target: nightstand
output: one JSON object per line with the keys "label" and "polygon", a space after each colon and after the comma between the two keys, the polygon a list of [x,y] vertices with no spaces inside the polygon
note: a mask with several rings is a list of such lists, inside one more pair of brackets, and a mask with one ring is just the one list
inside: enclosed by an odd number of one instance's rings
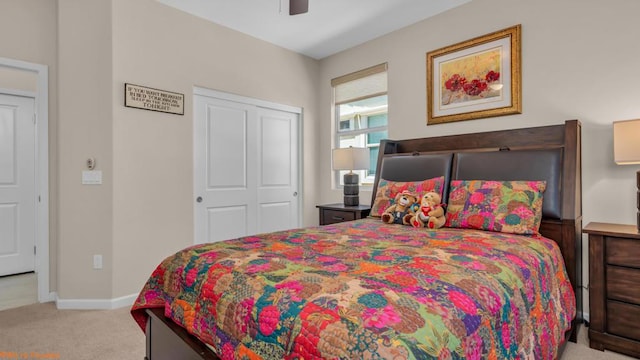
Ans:
{"label": "nightstand", "polygon": [[589,223],[583,230],[589,237],[589,308],[590,326],[589,331],[590,347],[599,350],[607,349],[640,358],[640,233],[635,225],[624,225],[604,223]]}
{"label": "nightstand", "polygon": [[370,206],[366,205],[348,206],[341,203],[337,203],[335,204],[318,205],[315,207],[319,208],[319,219],[320,225],[326,225],[365,218],[370,214]]}

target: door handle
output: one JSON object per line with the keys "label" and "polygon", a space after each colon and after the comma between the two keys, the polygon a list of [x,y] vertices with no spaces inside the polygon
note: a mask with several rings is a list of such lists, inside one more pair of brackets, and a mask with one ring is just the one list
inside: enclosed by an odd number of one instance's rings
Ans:
{"label": "door handle", "polygon": [[297,197],[298,193],[297,191],[292,194],[294,195],[292,196]]}
{"label": "door handle", "polygon": [[199,204],[200,203],[203,201],[203,198],[199,196],[198,196],[196,200]]}

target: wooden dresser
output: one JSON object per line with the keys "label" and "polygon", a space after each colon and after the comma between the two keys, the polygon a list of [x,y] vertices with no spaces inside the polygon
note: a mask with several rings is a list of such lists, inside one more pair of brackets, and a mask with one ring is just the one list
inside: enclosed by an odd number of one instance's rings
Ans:
{"label": "wooden dresser", "polygon": [[604,223],[589,223],[583,230],[589,237],[589,310],[590,326],[589,331],[590,347],[599,350],[607,349],[640,358],[640,233],[635,225],[624,225]]}

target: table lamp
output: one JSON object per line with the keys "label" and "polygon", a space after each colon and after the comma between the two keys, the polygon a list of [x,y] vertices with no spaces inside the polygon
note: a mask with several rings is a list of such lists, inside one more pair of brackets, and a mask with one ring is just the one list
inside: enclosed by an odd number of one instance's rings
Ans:
{"label": "table lamp", "polygon": [[369,168],[369,152],[367,148],[361,148],[349,147],[347,148],[341,148],[333,149],[332,160],[333,170],[349,170],[349,172],[344,174],[343,179],[344,185],[343,189],[344,197],[344,205],[349,206],[355,206],[359,205],[359,175],[352,170],[363,170]]}
{"label": "table lamp", "polygon": [[[619,121],[613,123],[614,137],[614,159],[617,165],[625,165],[640,164],[640,119],[635,120]],[[637,215],[637,223],[638,231],[640,231],[640,171],[638,171],[636,175],[637,197],[637,206],[638,210]]]}

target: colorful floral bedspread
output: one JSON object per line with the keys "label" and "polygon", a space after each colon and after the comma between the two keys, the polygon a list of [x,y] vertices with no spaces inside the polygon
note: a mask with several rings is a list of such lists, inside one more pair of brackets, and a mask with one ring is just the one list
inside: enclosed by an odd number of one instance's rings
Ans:
{"label": "colorful floral bedspread", "polygon": [[191,247],[168,258],[159,265],[145,285],[132,309],[133,316],[143,329],[146,322],[145,308],[164,307],[166,315],[215,349],[221,359],[485,359],[553,359],[575,312],[575,300],[558,246],[550,239],[492,232],[441,228],[436,230],[384,224],[375,218],[360,221],[280,232]]}

